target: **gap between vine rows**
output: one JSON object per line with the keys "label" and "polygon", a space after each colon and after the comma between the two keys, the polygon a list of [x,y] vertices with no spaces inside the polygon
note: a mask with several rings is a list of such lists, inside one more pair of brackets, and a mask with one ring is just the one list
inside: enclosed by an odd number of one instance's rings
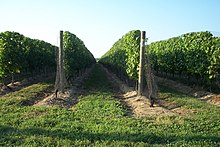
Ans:
{"label": "gap between vine rows", "polygon": [[[150,107],[150,103],[148,99],[144,96],[137,96],[137,94],[135,90],[134,91],[132,87],[129,87],[120,80],[117,76],[110,72],[100,64],[96,64],[85,72],[82,76],[75,79],[73,83],[70,87],[71,88],[66,89],[65,93],[60,95],[56,98],[54,93],[46,97],[42,100],[34,104],[34,106],[52,106],[56,105],[62,107],[69,108],[74,107],[75,104],[77,104],[79,96],[83,96],[91,94],[95,94],[85,88],[85,83],[90,77],[91,73],[94,69],[94,66],[99,66],[101,71],[102,70],[103,70],[107,77],[111,85],[114,90],[114,98],[115,98],[121,102],[124,106],[128,108],[127,110],[128,110],[127,114],[130,116],[136,117],[153,116],[169,116],[178,115],[182,116],[189,115],[195,112],[192,111],[194,110],[187,109],[182,107],[175,103],[169,102],[164,98],[160,99],[155,107]],[[101,90],[99,94],[102,94]]]}

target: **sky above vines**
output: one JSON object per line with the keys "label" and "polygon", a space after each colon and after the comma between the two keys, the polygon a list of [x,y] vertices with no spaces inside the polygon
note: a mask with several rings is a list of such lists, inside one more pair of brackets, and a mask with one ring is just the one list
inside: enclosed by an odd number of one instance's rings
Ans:
{"label": "sky above vines", "polygon": [[211,31],[215,34],[220,35],[220,7],[220,0],[0,0],[0,32],[9,31],[15,31],[32,38],[46,41],[54,45],[58,45],[58,36],[60,30],[69,31],[83,40],[87,48],[93,53],[95,57],[100,57],[111,48],[114,43],[126,33],[129,31],[138,29],[141,30],[145,30],[149,39],[149,43],[152,42],[167,39],[185,33],[199,31]]}

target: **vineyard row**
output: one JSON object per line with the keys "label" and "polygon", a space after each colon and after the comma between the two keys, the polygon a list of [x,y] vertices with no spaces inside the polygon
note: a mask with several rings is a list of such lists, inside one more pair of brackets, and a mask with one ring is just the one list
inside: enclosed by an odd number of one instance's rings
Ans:
{"label": "vineyard row", "polygon": [[[154,42],[146,46],[146,53],[150,59],[151,65],[156,71],[160,71],[174,74],[185,75],[190,76],[194,78],[203,79],[204,83],[208,83],[219,80],[220,68],[220,37],[215,37],[209,32],[192,32],[194,33],[189,33],[162,41]],[[114,72],[120,77],[125,78],[123,77],[128,77],[131,79],[137,80],[138,76],[139,57],[140,41],[140,30],[135,30],[127,33],[114,44],[112,48],[101,57],[99,62]]]}
{"label": "vineyard row", "polygon": [[[0,76],[1,82],[4,82],[4,79],[12,75],[12,79],[15,74],[28,73],[36,73],[36,71],[44,71],[51,72],[51,71],[55,72],[58,47],[44,41],[28,38],[23,35],[16,32],[10,32],[9,31],[0,33]],[[87,49],[82,41],[75,35],[69,32],[64,32],[63,40],[64,42],[64,52],[65,56],[64,61],[64,67],[66,76],[70,77],[79,72],[79,71],[88,67],[95,62],[95,59],[88,49]],[[50,69],[50,71],[47,70]]]}

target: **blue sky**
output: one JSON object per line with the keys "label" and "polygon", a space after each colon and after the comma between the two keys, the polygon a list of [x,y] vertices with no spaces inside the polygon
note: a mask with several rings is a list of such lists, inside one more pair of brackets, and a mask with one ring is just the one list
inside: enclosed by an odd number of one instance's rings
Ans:
{"label": "blue sky", "polygon": [[55,45],[58,45],[57,40],[60,30],[69,31],[77,35],[82,40],[83,40],[88,49],[93,53],[95,57],[99,57],[109,50],[116,41],[129,31],[138,29],[141,30],[145,30],[150,42],[166,39],[186,33],[197,31],[209,31],[220,32],[220,21],[219,17],[220,13],[220,0],[0,0],[0,32],[7,31],[15,31],[29,37],[43,40]]}

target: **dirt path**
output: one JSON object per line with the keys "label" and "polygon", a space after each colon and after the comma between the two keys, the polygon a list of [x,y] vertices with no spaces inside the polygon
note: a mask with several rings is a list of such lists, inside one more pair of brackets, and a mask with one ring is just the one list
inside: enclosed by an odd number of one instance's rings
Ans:
{"label": "dirt path", "polygon": [[[194,111],[190,109],[188,109],[181,107],[174,103],[166,101],[165,99],[161,99],[153,106],[155,107],[150,107],[150,103],[148,99],[144,96],[137,96],[137,94],[133,87],[129,87],[123,82],[115,75],[102,66],[100,65],[94,65],[96,66],[100,66],[105,72],[108,78],[113,88],[113,89],[117,89],[119,92],[115,94],[115,97],[125,105],[128,109],[129,110],[128,115],[135,117],[157,116],[188,116],[195,112]],[[75,105],[78,101],[78,96],[83,95],[89,91],[85,91],[84,86],[85,81],[87,81],[93,68],[92,66],[83,76],[82,76],[75,79],[73,84],[69,89],[68,88],[64,94],[59,94],[57,98],[56,99],[55,94],[52,94],[46,97],[42,100],[33,105],[36,106],[51,106],[56,105],[62,107],[69,108]],[[213,103],[218,104],[219,104],[220,99],[220,95],[219,97],[215,98],[219,100],[215,101],[212,99],[207,100]],[[192,90],[188,87],[185,87],[177,86],[182,88],[185,90]],[[170,85],[169,81],[170,86],[174,84],[178,85],[178,84],[174,82],[173,84],[172,81]],[[97,73],[97,70],[95,74],[98,74],[99,70]],[[101,78],[97,78],[98,81]]]}
{"label": "dirt path", "polygon": [[157,78],[157,82],[162,85],[170,88],[174,90],[182,93],[188,95],[192,96],[198,99],[212,104],[218,106],[220,106],[220,94],[215,94],[207,91],[199,87],[191,87],[184,84],[180,83],[179,82],[164,78],[158,77]]}
{"label": "dirt path", "polygon": [[8,94],[8,93],[17,91],[22,89],[23,88],[24,88],[37,83],[50,80],[54,78],[54,73],[50,74],[45,77],[46,76],[39,76],[27,78],[21,81],[17,81],[12,84],[13,83],[11,83],[7,85],[0,84],[0,96],[2,96]]}
{"label": "dirt path", "polygon": [[114,74],[107,70],[106,68],[102,67],[105,71],[108,76],[109,80],[111,81],[112,85],[116,86],[121,90],[121,94],[120,94],[115,97],[118,97],[121,102],[128,106],[131,112],[130,112],[132,116],[137,117],[156,116],[187,116],[193,113],[195,112],[192,110],[180,107],[178,105],[171,102],[166,101],[162,99],[157,103],[159,104],[155,104],[154,107],[150,107],[150,102],[148,98],[144,96],[137,96],[137,92],[131,87],[129,87],[124,83]]}
{"label": "dirt path", "polygon": [[58,94],[56,98],[55,92],[54,92],[48,96],[44,98],[40,101],[34,104],[34,106],[53,106],[55,105],[61,107],[69,108],[76,104],[78,101],[78,96],[84,94],[85,92],[83,87],[82,87],[84,82],[88,77],[90,73],[93,68],[92,66],[91,68],[87,69],[85,73],[81,76],[80,76],[75,79],[69,89],[68,87],[63,94],[59,93]]}

